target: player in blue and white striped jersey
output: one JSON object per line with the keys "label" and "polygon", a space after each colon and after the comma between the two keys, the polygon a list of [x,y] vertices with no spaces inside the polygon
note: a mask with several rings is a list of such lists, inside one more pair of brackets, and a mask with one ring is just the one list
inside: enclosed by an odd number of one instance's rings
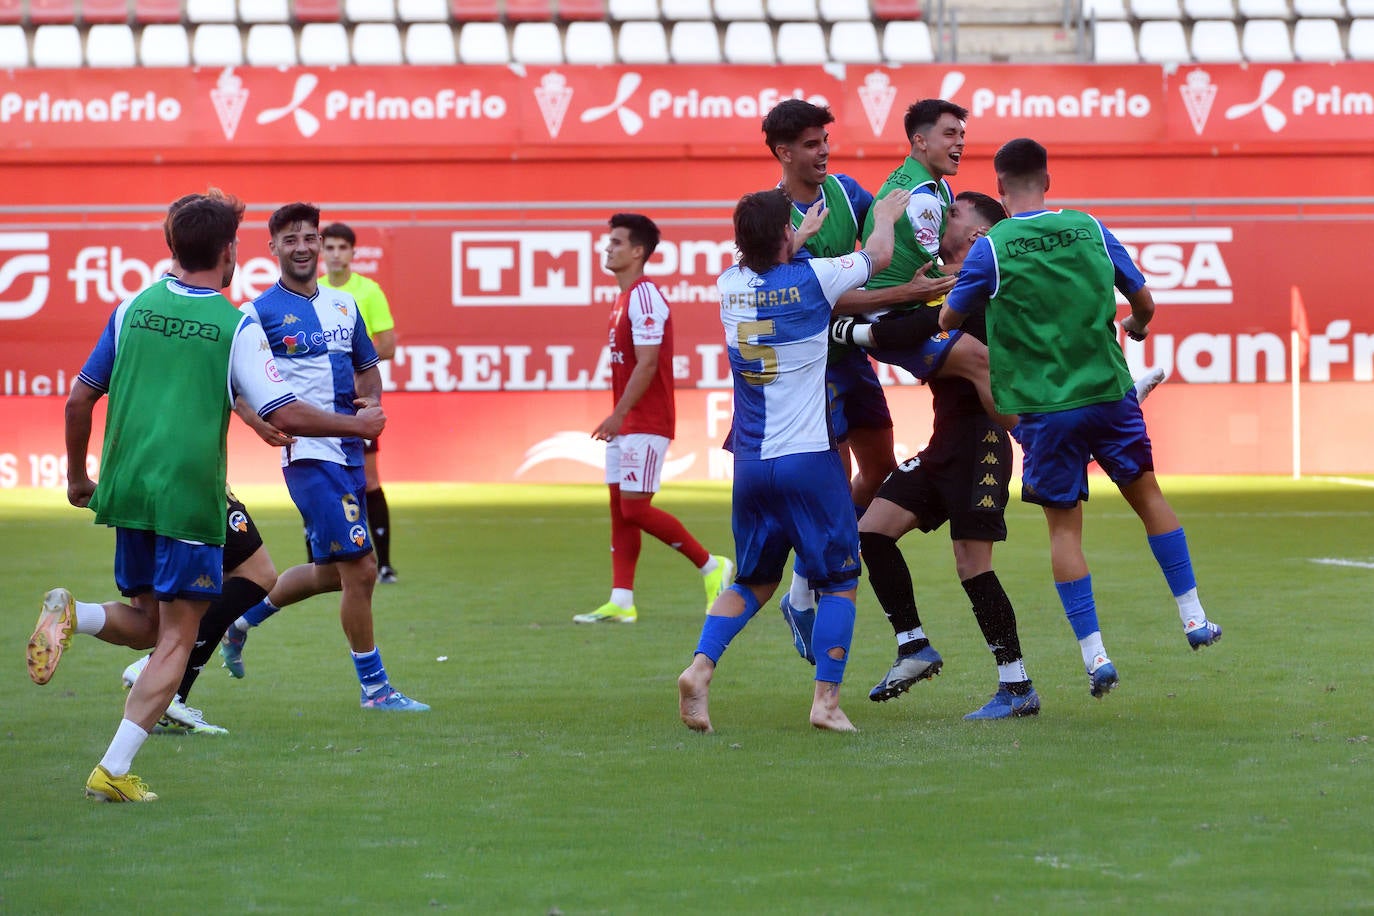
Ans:
{"label": "player in blue and white striped jersey", "polygon": [[692,730],[711,731],[707,694],[716,665],[729,644],[778,587],[790,551],[796,550],[799,570],[821,594],[812,638],[818,667],[810,721],[817,728],[847,732],[854,728],[837,703],[854,624],[859,561],[857,529],[846,476],[829,427],[825,382],[830,314],[841,294],[862,285],[891,259],[893,222],[904,210],[910,193],[899,190],[874,203],[875,229],[863,251],[840,257],[791,261],[793,234],[790,201],[783,191],[776,189],[746,195],[735,208],[734,230],[741,261],[718,278],[722,318],[734,382],[734,483],[732,521],[738,568],[735,583],[718,597],[709,610],[692,663],[679,677],[680,715]]}

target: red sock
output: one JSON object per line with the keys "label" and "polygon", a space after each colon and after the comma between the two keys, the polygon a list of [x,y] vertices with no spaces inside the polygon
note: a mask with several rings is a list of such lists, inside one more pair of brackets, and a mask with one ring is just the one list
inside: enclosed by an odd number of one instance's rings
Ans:
{"label": "red sock", "polygon": [[710,554],[687,530],[680,521],[670,514],[651,505],[651,499],[626,499],[621,502],[621,510],[626,520],[686,556],[698,569],[709,560]]}
{"label": "red sock", "polygon": [[640,527],[628,520],[624,514],[619,485],[610,485],[611,543],[613,574],[612,588],[633,590],[637,563],[640,554],[642,537]]}

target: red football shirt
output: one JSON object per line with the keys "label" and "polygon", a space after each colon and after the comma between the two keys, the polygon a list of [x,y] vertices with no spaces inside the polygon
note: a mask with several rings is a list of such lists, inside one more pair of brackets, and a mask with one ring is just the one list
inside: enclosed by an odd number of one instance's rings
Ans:
{"label": "red football shirt", "polygon": [[619,434],[644,433],[674,438],[675,432],[675,409],[672,372],[673,352],[672,324],[668,305],[655,284],[647,278],[642,278],[630,288],[619,294],[610,314],[609,345],[612,368],[613,403],[618,403],[636,366],[635,346],[659,346],[657,372],[648,389],[630,411]]}

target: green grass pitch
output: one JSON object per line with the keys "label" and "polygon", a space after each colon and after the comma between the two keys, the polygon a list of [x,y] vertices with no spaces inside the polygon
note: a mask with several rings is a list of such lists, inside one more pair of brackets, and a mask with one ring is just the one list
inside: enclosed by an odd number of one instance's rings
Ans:
{"label": "green grass pitch", "polygon": [[[995,689],[995,670],[956,579],[945,533],[904,539],[926,628],[947,662],[942,676],[885,705],[866,698],[893,656],[891,633],[865,583],[843,702],[859,734],[818,734],[807,725],[812,670],[796,657],[774,599],[725,655],[712,689],[713,736],[691,734],[677,719],[675,681],[698,639],[704,596],[687,562],[647,537],[640,565],[635,626],[574,627],[569,618],[604,601],[609,587],[608,524],[603,487],[389,486],[399,584],[377,587],[378,640],[396,686],[435,707],[421,717],[363,713],[332,596],[292,607],[249,636],[246,681],[233,681],[212,661],[191,698],[228,737],[150,737],[134,767],[162,797],[155,805],[101,805],[82,799],[82,784],[113,734],[123,704],[118,675],[135,653],[78,635],[49,686],[35,687],[23,672],[23,648],[45,589],[61,583],[86,601],[112,598],[111,535],[52,492],[0,493],[5,612],[0,636],[0,913],[167,912],[766,913],[865,914],[932,907],[946,913],[1297,913],[1374,909],[1374,721],[1369,700],[1374,679],[1374,492],[1369,481],[1173,478],[1163,483],[1187,530],[1205,606],[1226,631],[1218,646],[1191,653],[1139,524],[1105,481],[1095,477],[1085,536],[1107,645],[1123,685],[1096,702],[1051,584],[1043,519],[1021,502],[1009,511],[1010,540],[996,550],[998,571],[1017,608],[1026,660],[1045,707],[1039,719],[984,724],[961,721]],[[713,485],[669,485],[658,499],[716,553],[729,546],[729,489]],[[280,569],[302,560],[300,524],[279,486],[243,491]]]}

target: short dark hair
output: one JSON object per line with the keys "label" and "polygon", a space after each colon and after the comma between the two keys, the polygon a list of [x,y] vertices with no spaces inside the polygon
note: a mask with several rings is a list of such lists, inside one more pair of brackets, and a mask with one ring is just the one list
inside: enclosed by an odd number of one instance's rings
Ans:
{"label": "short dark hair", "polygon": [[356,235],[352,229],[346,224],[339,222],[328,224],[321,232],[322,241],[332,238],[342,239],[351,247],[356,247]]}
{"label": "short dark hair", "polygon": [[625,228],[631,246],[644,248],[646,263],[653,254],[661,238],[660,230],[649,217],[637,213],[616,213],[610,217],[608,224],[611,229]]}
{"label": "short dark hair", "polygon": [[999,178],[1012,180],[1034,178],[1047,173],[1048,167],[1048,156],[1046,148],[1031,138],[1017,138],[1007,142],[998,150],[994,157],[994,169]]}
{"label": "short dark hair", "polygon": [[268,223],[269,235],[274,237],[282,229],[296,223],[303,222],[318,229],[320,213],[319,208],[307,203],[297,202],[279,208],[271,214]]}
{"label": "short dark hair", "polygon": [[188,272],[208,270],[217,266],[222,252],[235,241],[240,220],[228,201],[199,196],[177,208],[171,217],[172,251],[182,268]]}
{"label": "short dark hair", "polygon": [[173,251],[172,245],[171,218],[176,211],[189,202],[200,199],[206,198],[224,201],[231,206],[240,222],[246,210],[245,204],[235,197],[226,193],[215,187],[209,187],[204,194],[196,193],[184,195],[171,203],[168,208],[164,223],[164,238],[169,251]]}
{"label": "short dark hair", "polygon": [[912,142],[916,134],[928,130],[936,124],[943,114],[952,114],[961,121],[966,121],[968,117],[968,110],[945,99],[923,99],[914,103],[908,108],[904,118],[904,128],[908,142]]}
{"label": "short dark hair", "polygon": [[955,198],[956,200],[968,202],[977,214],[985,220],[991,227],[1007,217],[1006,211],[1001,202],[987,194],[975,191],[966,190],[958,193]]}
{"label": "short dark hair", "polygon": [[777,264],[777,253],[790,222],[791,202],[783,189],[775,188],[747,194],[739,200],[733,214],[734,240],[740,256],[740,263],[756,273],[763,273]]}
{"label": "short dark hair", "polygon": [[806,129],[825,126],[834,122],[835,118],[829,108],[815,105],[802,99],[788,98],[778,103],[763,119],[762,128],[769,151],[776,157],[776,146],[796,141]]}

